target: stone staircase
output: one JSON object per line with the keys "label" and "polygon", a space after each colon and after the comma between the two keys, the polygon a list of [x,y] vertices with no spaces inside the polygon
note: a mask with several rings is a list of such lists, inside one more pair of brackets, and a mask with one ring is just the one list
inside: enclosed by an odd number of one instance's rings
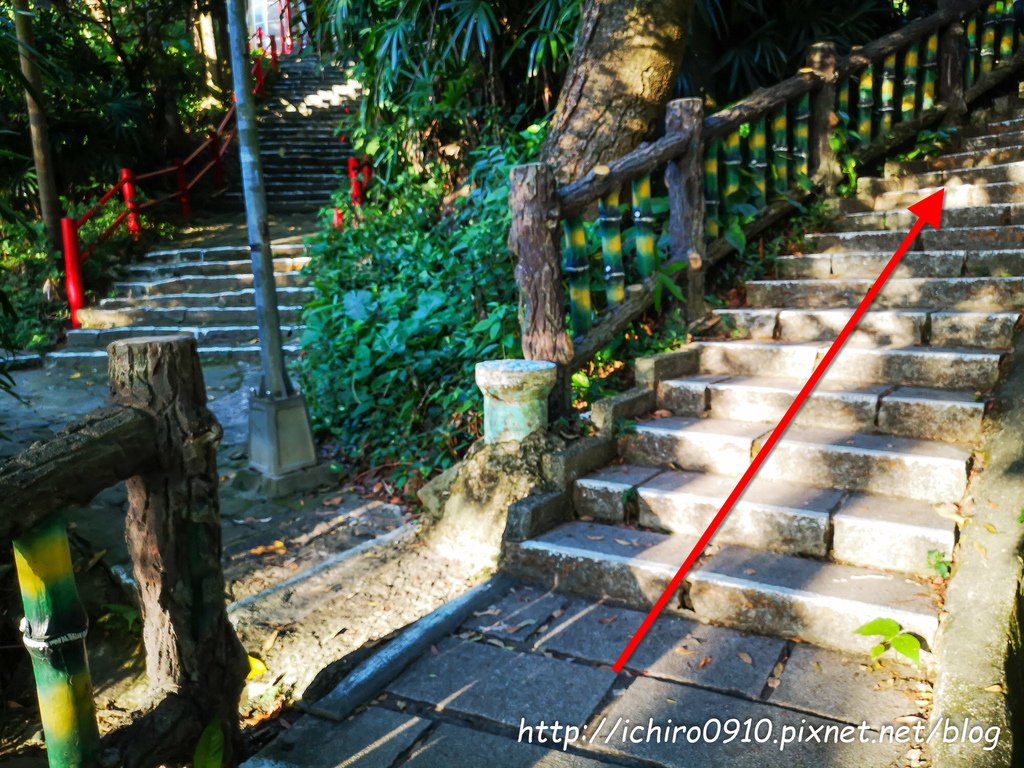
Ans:
{"label": "stone staircase", "polygon": [[931,645],[939,627],[942,599],[928,553],[951,557],[957,538],[957,506],[967,491],[985,416],[1024,308],[1024,114],[1023,110],[982,126],[963,129],[950,152],[911,168],[908,176],[861,179],[856,197],[840,205],[835,230],[807,236],[806,253],[776,259],[776,278],[747,283],[748,307],[717,311],[724,337],[701,340],[650,361],[648,387],[622,400],[647,413],[619,438],[619,461],[574,483],[574,519],[507,549],[508,569],[520,578],[645,609],[652,605],[912,224],[907,207],[940,186],[946,187],[943,227],[923,230],[848,344],[689,576],[666,612],[766,635],[795,639],[843,652],[865,655],[875,640],[856,635],[854,629],[875,618],[890,617]]}
{"label": "stone staircase", "polygon": [[[79,310],[80,329],[68,331],[66,347],[45,356],[48,363],[72,366],[106,366],[106,344],[125,337],[190,333],[196,337],[201,359],[259,361],[259,351],[249,247],[219,246],[207,248],[195,247],[149,252],[143,261],[126,267],[128,279],[114,285],[116,296],[102,299],[98,306]],[[313,296],[300,269],[309,261],[303,244],[273,244],[273,249],[279,308],[286,353],[297,353],[302,305]]]}
{"label": "stone staircase", "polygon": [[[315,57],[281,58],[278,76],[268,85],[266,98],[258,113],[258,130],[269,211],[273,212],[314,211],[330,203],[332,195],[347,178],[347,162],[352,153],[350,147],[335,132],[346,108],[354,108],[359,91],[357,83],[348,79],[342,68],[321,64]],[[226,199],[242,206],[241,188],[237,184],[224,195]]]}

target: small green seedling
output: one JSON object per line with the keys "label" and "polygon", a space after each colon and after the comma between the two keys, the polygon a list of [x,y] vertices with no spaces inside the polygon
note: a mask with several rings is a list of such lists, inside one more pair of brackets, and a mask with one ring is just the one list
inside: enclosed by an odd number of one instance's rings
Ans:
{"label": "small green seedling", "polygon": [[921,645],[920,640],[914,635],[903,630],[900,624],[893,619],[885,618],[878,618],[859,627],[855,632],[868,637],[875,636],[881,637],[881,641],[871,648],[870,653],[872,659],[876,659],[890,649],[912,662],[915,666],[919,666]]}
{"label": "small green seedling", "polygon": [[928,551],[928,567],[944,579],[949,577],[952,563],[947,557],[945,553],[939,550],[933,549]]}

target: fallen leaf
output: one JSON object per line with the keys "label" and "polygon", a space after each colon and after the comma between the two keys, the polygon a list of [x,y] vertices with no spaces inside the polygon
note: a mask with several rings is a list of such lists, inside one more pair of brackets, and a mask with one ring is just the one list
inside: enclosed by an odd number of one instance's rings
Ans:
{"label": "fallen leaf", "polygon": [[702,669],[710,664],[712,660],[711,656],[706,656],[697,664],[697,670]]}
{"label": "fallen leaf", "polygon": [[674,647],[674,652],[681,655],[688,656],[695,655],[696,651],[686,648],[682,646]]}
{"label": "fallen leaf", "polygon": [[779,679],[775,677],[770,677],[767,682],[767,686],[772,689],[774,689],[778,687],[780,683]]}
{"label": "fallen leaf", "polygon": [[587,539],[591,541],[599,541],[604,540],[605,537],[601,535],[587,535]]}
{"label": "fallen leaf", "polygon": [[736,654],[739,659],[746,664],[752,665],[753,661],[751,656],[747,652],[741,651]]}
{"label": "fallen leaf", "polygon": [[979,541],[974,541],[973,545],[975,550],[984,558],[987,560],[987,550]]}
{"label": "fallen leaf", "polygon": [[620,538],[615,538],[614,541],[620,545],[625,546],[633,546],[633,542],[628,541]]}
{"label": "fallen leaf", "polygon": [[268,670],[265,664],[259,659],[250,655],[248,656],[249,670],[245,680],[251,680],[267,672]]}
{"label": "fallen leaf", "polygon": [[1000,684],[994,684],[981,689],[986,692],[1000,694],[1003,692],[1003,686]]}
{"label": "fallen leaf", "polygon": [[984,527],[989,533],[994,534],[998,533],[997,528],[991,523],[984,523]]}
{"label": "fallen leaf", "polygon": [[605,625],[609,625],[617,620],[617,616],[609,616],[597,620],[599,624]]}

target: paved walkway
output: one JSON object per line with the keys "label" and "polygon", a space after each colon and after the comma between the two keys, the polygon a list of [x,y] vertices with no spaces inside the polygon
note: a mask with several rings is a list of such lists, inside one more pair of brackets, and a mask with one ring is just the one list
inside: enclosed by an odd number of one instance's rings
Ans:
{"label": "paved walkway", "polygon": [[[497,601],[476,612],[454,633],[434,645],[367,705],[342,723],[307,715],[247,764],[248,768],[348,766],[362,768],[447,768],[490,765],[505,768],[596,768],[600,766],[659,766],[666,768],[829,766],[855,768],[865,765],[925,766],[919,744],[878,744],[880,724],[896,722],[913,726],[930,696],[930,687],[891,661],[871,666],[830,651],[672,617],[659,620],[621,675],[609,667],[643,618],[642,613],[517,583]],[[783,743],[801,736],[813,743]],[[852,743],[834,744],[841,733]]]}

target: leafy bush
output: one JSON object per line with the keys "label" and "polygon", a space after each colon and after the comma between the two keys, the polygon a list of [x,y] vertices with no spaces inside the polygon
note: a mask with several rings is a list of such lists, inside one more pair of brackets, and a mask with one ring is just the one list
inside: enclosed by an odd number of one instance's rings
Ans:
{"label": "leafy bush", "polygon": [[543,131],[537,125],[498,144],[474,151],[466,185],[446,199],[442,179],[405,176],[375,185],[368,204],[357,211],[343,204],[346,223],[358,219],[358,226],[339,232],[327,227],[312,243],[313,259],[308,267],[317,296],[306,308],[301,375],[317,425],[333,434],[345,459],[358,466],[392,470],[399,485],[413,477],[414,483],[451,464],[480,432],[482,400],[474,382],[474,365],[481,360],[520,356],[513,258],[505,244],[510,221],[507,201],[509,168],[535,154]]}

